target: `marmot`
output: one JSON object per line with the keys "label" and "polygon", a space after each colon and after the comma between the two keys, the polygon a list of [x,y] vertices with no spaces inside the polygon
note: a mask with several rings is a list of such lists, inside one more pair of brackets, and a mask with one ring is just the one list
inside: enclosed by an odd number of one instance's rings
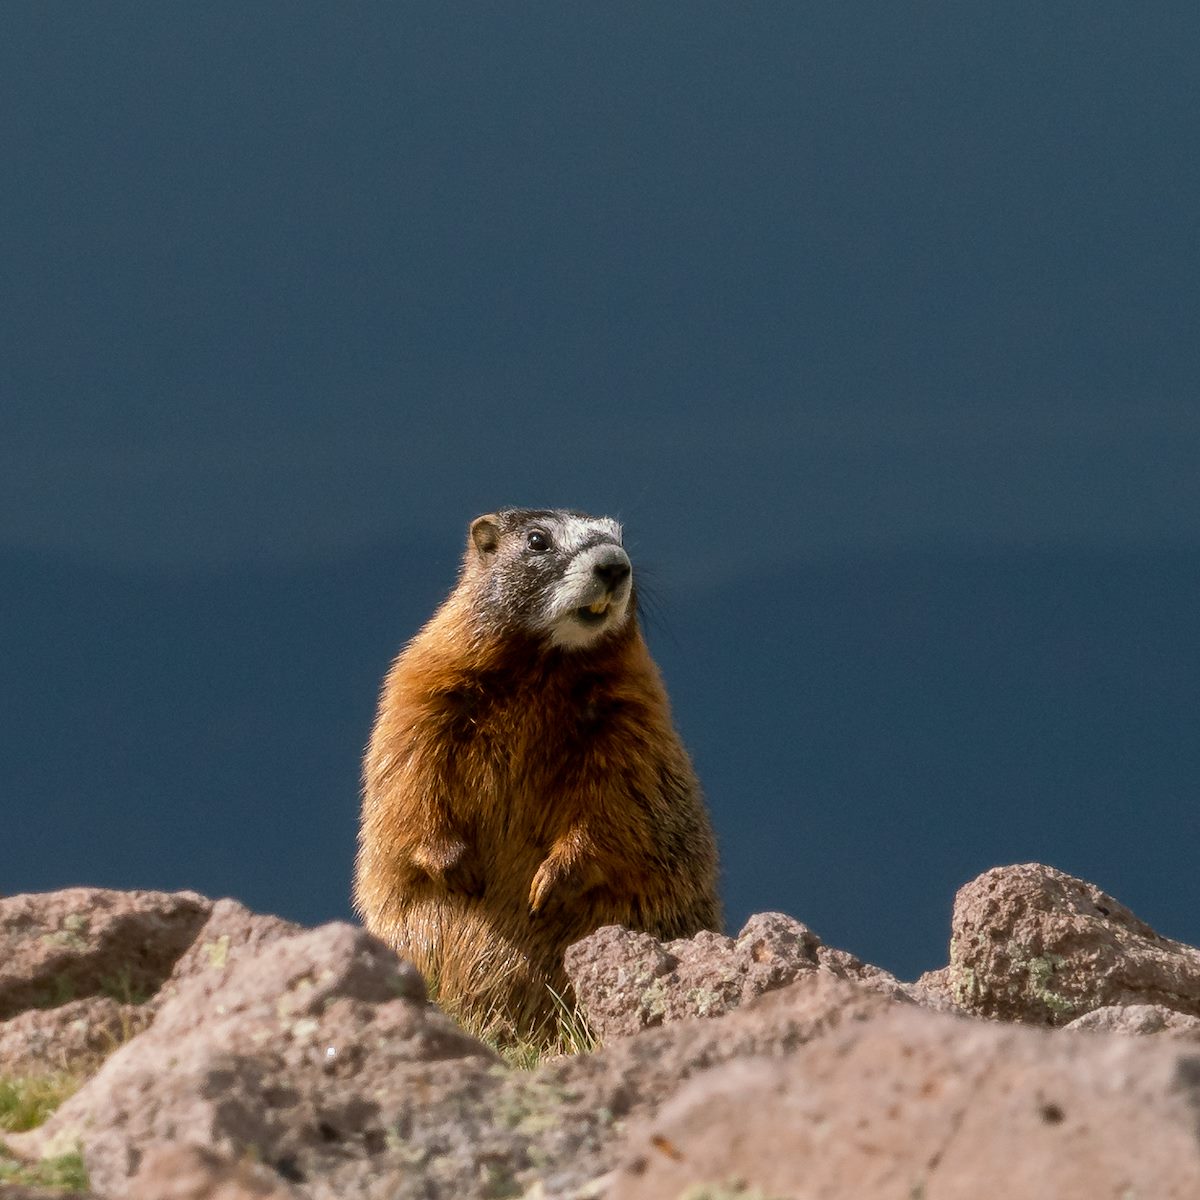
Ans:
{"label": "marmot", "polygon": [[478,517],[472,523],[458,582],[443,605],[398,656],[386,678],[364,765],[364,794],[354,898],[365,925],[425,973],[442,1005],[479,1025],[524,1036],[538,1032],[568,988],[561,961],[566,947],[603,925],[619,924],[669,940],[720,927],[715,843],[693,768],[672,724],[666,690],[639,629],[632,570],[618,522],[569,510],[510,509]]}

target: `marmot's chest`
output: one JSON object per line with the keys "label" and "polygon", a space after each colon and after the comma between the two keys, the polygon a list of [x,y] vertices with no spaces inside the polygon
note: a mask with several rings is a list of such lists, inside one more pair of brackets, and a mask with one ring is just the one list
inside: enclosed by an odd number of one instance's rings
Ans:
{"label": "marmot's chest", "polygon": [[505,686],[483,680],[445,695],[440,711],[453,741],[479,747],[509,746],[515,760],[553,757],[553,752],[568,753],[596,740],[620,736],[622,729],[634,716],[634,706],[604,676],[586,676],[539,687],[536,682]]}
{"label": "marmot's chest", "polygon": [[447,714],[454,727],[445,741],[447,765],[458,782],[457,790],[466,804],[492,811],[529,807],[546,814],[566,804],[583,789],[603,783],[614,760],[627,758],[632,743],[639,740],[637,707],[598,680],[581,680],[568,687],[490,692],[481,688],[457,698]]}

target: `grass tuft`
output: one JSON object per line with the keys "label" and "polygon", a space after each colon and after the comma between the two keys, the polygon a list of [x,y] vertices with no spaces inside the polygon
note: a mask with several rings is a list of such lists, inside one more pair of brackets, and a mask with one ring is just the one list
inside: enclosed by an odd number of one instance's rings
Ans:
{"label": "grass tuft", "polygon": [[33,1163],[20,1162],[8,1155],[0,1144],[0,1185],[10,1184],[75,1192],[85,1192],[89,1185],[85,1166],[81,1155],[78,1151]]}
{"label": "grass tuft", "polygon": [[129,967],[125,966],[114,973],[99,980],[100,993],[123,1004],[139,1006],[146,1003],[153,995],[153,990],[133,982],[133,975]]}
{"label": "grass tuft", "polygon": [[[84,1075],[65,1070],[38,1075],[0,1076],[0,1132],[13,1133],[25,1132],[42,1124],[84,1081]],[[0,1142],[0,1183],[85,1192],[88,1186],[85,1167],[79,1151],[31,1162],[16,1159]]]}
{"label": "grass tuft", "polygon": [[478,1018],[466,1013],[458,1018],[466,1031],[494,1049],[510,1068],[521,1070],[533,1070],[550,1059],[594,1052],[601,1046],[600,1040],[591,1028],[581,1007],[558,993],[552,988],[548,988],[553,998],[554,1014],[546,1024],[532,1033],[517,1031],[501,1012],[492,1012]]}
{"label": "grass tuft", "polygon": [[12,1133],[27,1131],[41,1124],[68,1098],[77,1090],[83,1081],[84,1076],[68,1071],[58,1071],[41,1075],[0,1076],[0,1131]]}

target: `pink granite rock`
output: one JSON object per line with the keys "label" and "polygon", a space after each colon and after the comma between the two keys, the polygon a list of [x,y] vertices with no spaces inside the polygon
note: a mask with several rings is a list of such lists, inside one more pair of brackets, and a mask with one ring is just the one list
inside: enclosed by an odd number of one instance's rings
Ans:
{"label": "pink granite rock", "polygon": [[126,892],[92,888],[74,888],[50,893],[14,895],[0,899],[0,1021],[32,1008],[50,1008],[82,997],[106,994],[123,1001],[143,1000],[151,997],[192,942],[210,914],[212,903],[196,893]]}
{"label": "pink granite rock", "polygon": [[473,1086],[498,1086],[489,1074],[495,1056],[424,1001],[424,985],[416,970],[359,928],[336,924],[269,942],[253,953],[231,954],[181,980],[159,1008],[152,1026],[113,1054],[98,1071],[41,1129],[8,1140],[20,1153],[47,1155],[81,1144],[93,1188],[119,1195],[153,1148],[183,1140],[234,1159],[254,1153],[288,1185],[314,1179],[313,1197],[361,1194],[362,1179],[374,1169],[374,1158],[387,1149],[397,1121],[447,1121],[446,1104],[455,1110],[469,1102]]}
{"label": "pink granite rock", "polygon": [[1200,1015],[1200,950],[1161,936],[1116,900],[1093,885],[1046,866],[1029,864],[990,870],[959,890],[954,907],[949,982],[955,1002],[965,1011],[986,1017],[1044,1025],[1063,1025],[1093,1009],[1113,1005],[1154,1004],[1192,1015]]}
{"label": "pink granite rock", "polygon": [[1158,1005],[1137,1004],[1126,1006],[1109,1006],[1093,1010],[1064,1026],[1066,1030],[1100,1033],[1114,1033],[1138,1036],[1159,1036],[1200,1042],[1200,1017],[1189,1015]]}
{"label": "pink granite rock", "polygon": [[125,1189],[122,1200],[299,1200],[300,1194],[269,1169],[247,1160],[234,1161],[203,1147],[184,1144],[158,1145],[147,1153],[137,1174]]}
{"label": "pink granite rock", "polygon": [[647,934],[613,926],[602,928],[566,951],[565,965],[577,998],[596,1033],[605,1041],[685,1018],[722,1016],[759,995],[783,987],[806,974],[818,971],[875,990],[896,999],[910,999],[909,989],[885,972],[845,952],[825,946],[812,929],[778,912],[752,915],[736,939],[705,931],[691,938],[662,943]]}
{"label": "pink granite rock", "polygon": [[1200,1142],[1195,1131],[1200,1106],[1200,1057],[1176,1043],[1140,1043],[1128,1038],[1068,1038],[1038,1030],[970,1021],[897,1005],[890,1011],[809,1042],[783,1058],[745,1058],[699,1075],[664,1106],[654,1120],[631,1127],[619,1170],[605,1194],[607,1200],[660,1200],[664,1197],[852,1197],[856,1200],[957,1200],[969,1196],[1003,1196],[1007,1200],[1128,1200],[1130,1196],[1200,1197]]}
{"label": "pink granite rock", "polygon": [[110,1053],[147,1027],[154,1015],[151,1006],[122,1003],[110,996],[92,996],[49,1009],[30,1009],[0,1023],[0,1063],[6,1074],[34,1074],[49,1071],[87,1072],[95,1068]]}

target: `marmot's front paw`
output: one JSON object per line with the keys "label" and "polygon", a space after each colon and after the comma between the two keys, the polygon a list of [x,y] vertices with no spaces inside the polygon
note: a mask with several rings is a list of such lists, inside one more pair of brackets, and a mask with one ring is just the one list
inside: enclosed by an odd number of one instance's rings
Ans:
{"label": "marmot's front paw", "polygon": [[480,897],[486,889],[482,866],[477,854],[464,840],[452,834],[427,839],[414,851],[412,858],[413,864],[433,881],[444,886],[451,893]]}

